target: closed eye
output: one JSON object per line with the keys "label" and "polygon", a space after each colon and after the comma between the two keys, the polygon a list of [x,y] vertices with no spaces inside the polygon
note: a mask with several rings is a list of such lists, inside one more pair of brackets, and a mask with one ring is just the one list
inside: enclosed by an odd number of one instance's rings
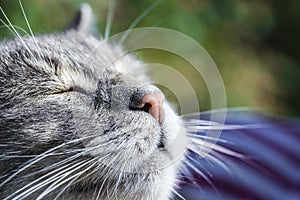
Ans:
{"label": "closed eye", "polygon": [[86,95],[90,95],[92,94],[88,92],[84,89],[80,87],[76,86],[68,86],[70,87],[66,87],[66,89],[55,92],[52,94],[60,94],[68,92],[75,92],[80,93]]}
{"label": "closed eye", "polygon": [[61,94],[62,93],[74,91],[74,87],[72,86],[68,87],[66,89],[58,91],[56,91],[52,94]]}

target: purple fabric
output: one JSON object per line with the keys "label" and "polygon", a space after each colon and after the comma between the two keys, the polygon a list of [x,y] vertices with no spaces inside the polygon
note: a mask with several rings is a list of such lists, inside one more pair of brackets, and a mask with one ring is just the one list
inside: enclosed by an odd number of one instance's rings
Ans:
{"label": "purple fabric", "polygon": [[[229,112],[227,115],[226,124],[238,124],[242,125],[251,124],[258,124],[263,125],[259,128],[247,128],[243,129],[222,131],[221,138],[229,142],[225,143],[219,141],[218,144],[244,156],[243,158],[239,158],[219,153],[215,154],[216,157],[224,162],[225,167],[207,158],[201,158],[192,152],[188,152],[191,156],[190,162],[209,179],[204,178],[191,167],[188,168],[188,173],[183,172],[181,182],[178,191],[186,200],[210,200],[253,199],[258,200],[262,199],[271,200],[300,200],[300,120],[284,119],[267,116],[253,112]],[[209,120],[211,115],[203,114],[198,118]],[[178,196],[174,199],[181,199]]]}

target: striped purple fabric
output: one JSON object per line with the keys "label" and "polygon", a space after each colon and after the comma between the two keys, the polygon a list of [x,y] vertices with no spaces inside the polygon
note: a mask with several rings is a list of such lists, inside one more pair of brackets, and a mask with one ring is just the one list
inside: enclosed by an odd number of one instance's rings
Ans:
{"label": "striped purple fabric", "polygon": [[[237,157],[218,152],[212,152],[214,156],[223,162],[220,164],[208,158],[201,158],[196,154],[189,151],[190,161],[196,168],[187,167],[189,173],[183,172],[178,191],[186,200],[229,200],[233,199],[266,200],[300,200],[300,120],[292,119],[284,119],[263,115],[256,112],[244,111],[238,112],[227,112],[226,124],[243,125],[256,124],[260,126],[253,128],[245,128],[229,130],[223,130],[220,138],[221,140],[217,144],[243,155],[243,157]],[[210,120],[210,113],[198,115],[196,118],[206,120]],[[205,132],[193,133],[196,134],[205,134]],[[196,172],[201,169],[202,175]],[[177,196],[175,199],[182,199]]]}

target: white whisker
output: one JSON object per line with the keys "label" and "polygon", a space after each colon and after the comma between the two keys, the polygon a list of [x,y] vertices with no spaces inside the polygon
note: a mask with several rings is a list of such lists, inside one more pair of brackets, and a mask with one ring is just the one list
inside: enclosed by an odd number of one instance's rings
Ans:
{"label": "white whisker", "polygon": [[185,200],[186,200],[183,196],[179,194],[176,190],[172,189],[172,192],[177,195],[180,199]]}
{"label": "white whisker", "polygon": [[[3,25],[4,26],[15,36],[18,36],[16,34],[10,26],[5,23],[1,18],[0,21]],[[1,6],[0,9],[2,9]]]}
{"label": "white whisker", "polygon": [[145,10],[130,24],[126,31],[126,33],[124,33],[120,40],[118,44],[121,45],[122,45],[124,41],[128,36],[130,34],[130,30],[136,27],[139,22],[148,14],[161,2],[161,0],[157,0],[155,1]]}
{"label": "white whisker", "polygon": [[81,156],[83,155],[79,153],[72,156],[68,157],[67,158],[60,161],[44,168],[40,170],[34,172],[27,175],[25,176],[30,176],[41,173],[47,171],[48,171],[55,168],[60,167],[62,165],[67,164],[72,161]]}
{"label": "white whisker", "polygon": [[[198,162],[199,161],[194,158],[195,157],[189,156],[187,156],[188,159],[190,159],[186,162],[190,162],[190,160],[194,162],[195,164],[196,162],[198,166],[202,168],[201,169],[205,171],[206,175],[207,174],[211,177],[213,177],[213,175],[207,170],[205,168],[202,164]],[[204,175],[204,172],[202,172],[203,173]],[[203,159],[202,157],[201,159]]]}
{"label": "white whisker", "polygon": [[[86,161],[82,161],[75,164],[73,163],[71,163],[63,167],[57,169],[44,175],[32,182],[26,185],[15,192],[6,198],[4,200],[9,199],[15,196],[14,198],[12,199],[22,199],[30,195],[34,192],[38,190],[48,184],[52,182],[60,177],[59,175],[63,174],[64,172],[68,171],[73,168],[82,163]],[[55,175],[50,177],[50,179],[48,178],[45,180],[39,183],[39,181],[53,174],[55,174]],[[68,168],[64,169],[65,167],[68,167]],[[38,184],[34,185],[36,182]],[[19,194],[17,194],[21,192],[23,193]],[[27,188],[28,188],[30,189],[26,189]],[[25,188],[26,190],[24,191]],[[71,166],[69,167],[67,166]],[[63,168],[64,170],[62,170]],[[33,184],[34,186],[32,186]],[[14,195],[18,195],[16,196]],[[56,173],[57,172],[59,173]],[[33,187],[30,187],[31,186]]]}
{"label": "white whisker", "polygon": [[36,155],[1,155],[0,157],[3,157],[4,159],[11,158],[32,158],[38,156]]}
{"label": "white whisker", "polygon": [[97,199],[99,199],[102,191],[102,189],[106,181],[108,180],[108,176],[105,176],[107,177],[103,180],[98,192],[96,200]]}
{"label": "white whisker", "polygon": [[[37,197],[37,200],[39,200],[41,199],[48,194],[54,190],[70,180],[73,180],[68,183],[72,183],[77,180],[76,179],[96,165],[96,164],[94,161],[98,158],[95,158],[91,160],[84,163],[72,170],[66,173],[61,177],[53,183],[41,194]],[[92,163],[90,166],[73,175],[69,177],[68,176],[70,175],[77,170],[82,168],[90,163]],[[61,194],[57,195],[60,196]],[[66,178],[67,176],[69,178]]]}
{"label": "white whisker", "polygon": [[23,6],[21,2],[21,0],[19,0],[20,8],[21,6],[22,13],[24,17],[28,28],[32,37],[34,37],[34,35],[31,28],[25,13]]}
{"label": "white whisker", "polygon": [[[25,35],[30,36],[28,32],[26,30],[19,26],[15,25],[12,25],[16,28],[14,29],[17,29],[23,32]],[[6,23],[6,25],[1,25],[0,28],[6,28],[9,29],[14,35],[14,32],[9,28],[7,27],[9,27]],[[2,24],[5,24],[5,23],[1,18],[0,21]]]}
{"label": "white whisker", "polygon": [[23,15],[26,22],[26,23],[31,35],[31,37],[36,47],[36,52],[37,52],[39,57],[42,58],[42,54],[41,56],[39,49],[40,49],[40,47],[37,42],[34,35],[28,20],[23,6],[21,2],[21,0],[19,0],[19,4],[21,8],[22,12]]}
{"label": "white whisker", "polygon": [[[110,176],[106,176],[106,177],[101,185],[97,195],[97,199],[101,197],[100,196],[102,189],[104,185],[104,184],[109,177]],[[118,158],[119,154],[121,154],[121,152],[120,152],[107,164],[104,165],[109,166]]]}
{"label": "white whisker", "polygon": [[216,122],[206,120],[202,120],[193,118],[194,119],[185,119],[185,125],[188,131],[190,132],[194,132],[210,130],[233,130],[252,129],[265,128],[266,126],[267,125],[259,124],[245,124],[241,125],[235,124],[224,124]]}
{"label": "white whisker", "polygon": [[106,25],[104,38],[105,40],[108,39],[109,35],[110,35],[111,27],[112,24],[115,11],[115,9],[116,5],[115,0],[110,0],[109,2],[107,14],[106,21]]}
{"label": "white whisker", "polygon": [[210,179],[200,170],[193,165],[187,160],[185,160],[184,163],[186,163],[188,167],[189,167],[199,175],[211,185],[213,185]]}
{"label": "white whisker", "polygon": [[[19,169],[4,181],[0,184],[0,188],[8,182],[13,178],[31,166],[36,163],[51,155],[50,153],[66,145],[78,142],[83,140],[87,138],[89,138],[92,136],[86,136],[88,137],[76,139],[62,144],[50,149],[43,153],[30,160],[24,164],[24,166]],[[94,135],[93,137],[95,137]]]}
{"label": "white whisker", "polygon": [[[200,170],[197,168],[187,160],[185,160],[184,163],[194,171],[206,181],[215,191],[217,191],[214,185],[210,179]],[[189,158],[193,160],[192,156],[191,158],[190,156]],[[211,173],[210,176],[212,176]]]}
{"label": "white whisker", "polygon": [[45,158],[49,156],[49,154],[48,153],[64,145],[60,145],[60,146],[51,149],[42,154],[39,155],[35,158],[29,161],[29,163],[28,163],[16,172],[13,174],[0,184],[0,188],[1,187],[11,180],[13,178],[19,174],[23,171],[31,166],[36,163]]}
{"label": "white whisker", "polygon": [[[113,191],[113,197],[114,195],[116,199],[118,199],[117,196],[118,191],[117,193],[117,191],[119,184],[121,181],[123,172],[125,168],[125,166],[129,163],[124,162],[123,166],[118,170],[119,174],[118,172],[118,177],[117,181],[115,185],[115,187]],[[116,157],[118,156],[117,154]]]}
{"label": "white whisker", "polygon": [[193,140],[194,138],[194,140],[198,140],[203,141],[203,140],[208,141],[213,141],[225,143],[228,143],[228,141],[224,139],[216,138],[209,136],[203,135],[192,133],[187,133],[188,137]]}
{"label": "white whisker", "polygon": [[[33,59],[37,62],[37,60],[30,49],[29,49],[28,45],[27,45],[19,34],[14,27],[7,16],[3,10],[1,6],[0,5],[0,10],[3,15],[9,24],[12,30],[13,30],[12,32],[14,33],[17,38],[19,38],[20,42],[23,44],[24,48],[26,48],[28,52],[29,53],[30,53]],[[2,19],[1,22],[3,23]],[[5,22],[4,25],[6,25]]]}
{"label": "white whisker", "polygon": [[[217,151],[224,154],[232,156],[239,158],[245,158],[245,156],[241,154],[235,152],[227,148],[215,144],[213,147],[213,150],[216,151]],[[206,141],[194,139],[193,138],[192,145],[200,145],[196,147],[201,148],[208,148],[208,150],[211,146],[211,143],[210,143]],[[199,153],[202,153],[200,152],[197,153],[200,155]]]}
{"label": "white whisker", "polygon": [[[76,169],[69,170],[61,176],[58,177],[48,184],[53,183],[45,189],[44,192],[39,195],[36,199],[41,199],[52,191],[59,187],[59,186],[63,185],[63,184],[71,179],[72,179],[78,175],[78,174],[73,175],[69,177],[68,176],[72,174],[72,173],[77,171],[78,169],[82,169],[84,165],[85,166],[88,165],[88,164],[93,161],[91,160],[87,162],[85,161],[75,168]],[[85,170],[80,171],[80,174],[85,172],[85,171],[89,169],[90,168],[86,168]]]}
{"label": "white whisker", "polygon": [[93,150],[98,149],[100,147],[102,147],[110,144],[116,141],[116,139],[114,140],[110,140],[109,142],[105,142],[92,147],[86,148],[84,149],[84,153],[88,153]]}
{"label": "white whisker", "polygon": [[212,152],[210,156],[210,153],[208,156],[208,160],[209,160],[216,163],[217,164],[229,174],[232,172],[228,167],[225,162],[218,158],[220,157],[216,156],[216,152]]}

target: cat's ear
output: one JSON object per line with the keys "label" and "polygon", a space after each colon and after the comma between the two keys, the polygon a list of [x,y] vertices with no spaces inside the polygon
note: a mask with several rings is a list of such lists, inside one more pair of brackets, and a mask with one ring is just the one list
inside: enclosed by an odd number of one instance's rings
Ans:
{"label": "cat's ear", "polygon": [[67,27],[66,30],[70,30],[72,29],[86,34],[99,35],[99,33],[96,26],[96,22],[95,17],[93,13],[92,9],[90,5],[86,3],[82,3],[80,6],[80,7],[75,16],[71,22]]}

